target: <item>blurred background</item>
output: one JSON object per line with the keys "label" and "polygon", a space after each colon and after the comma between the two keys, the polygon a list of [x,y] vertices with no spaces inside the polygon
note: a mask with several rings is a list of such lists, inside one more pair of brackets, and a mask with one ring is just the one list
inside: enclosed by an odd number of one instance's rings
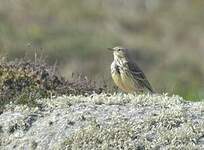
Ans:
{"label": "blurred background", "polygon": [[113,85],[110,74],[110,65],[113,59],[112,55],[106,48],[120,45],[131,49],[135,60],[145,73],[155,90],[162,93],[167,92],[171,94],[178,94],[189,100],[199,100],[204,99],[204,62],[203,58],[204,54],[204,0],[110,0],[9,0],[0,0],[0,56],[6,56],[11,60],[17,58],[28,57],[33,60],[35,53],[43,55],[51,65],[57,62],[60,73],[68,79],[71,77],[72,73],[81,73],[87,76],[89,79],[97,81],[98,85],[105,83],[111,88]]}

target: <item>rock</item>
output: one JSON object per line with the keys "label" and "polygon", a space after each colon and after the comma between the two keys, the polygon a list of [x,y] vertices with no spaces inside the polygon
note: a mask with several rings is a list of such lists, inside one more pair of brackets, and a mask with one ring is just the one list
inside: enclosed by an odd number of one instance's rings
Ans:
{"label": "rock", "polygon": [[7,105],[5,110],[0,116],[0,149],[34,149],[38,150],[59,149],[173,149],[177,148],[186,149],[204,149],[203,137],[204,135],[204,102],[199,102],[193,103],[184,101],[180,96],[155,95],[131,95],[121,94],[111,95],[101,94],[99,95],[95,94],[90,96],[69,96],[59,97],[52,99],[42,99],[37,101],[44,107],[42,108],[31,108],[24,106],[11,104]]}

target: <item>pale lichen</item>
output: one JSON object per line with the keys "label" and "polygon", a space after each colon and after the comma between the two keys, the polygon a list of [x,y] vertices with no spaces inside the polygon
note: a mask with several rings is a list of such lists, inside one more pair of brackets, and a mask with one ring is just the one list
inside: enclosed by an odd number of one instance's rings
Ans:
{"label": "pale lichen", "polygon": [[204,149],[204,102],[198,102],[194,103],[184,101],[180,96],[169,96],[166,94],[161,95],[159,94],[152,95],[148,94],[137,95],[127,94],[94,94],[90,96],[64,96],[48,99],[42,99],[36,100],[40,106],[40,107],[31,108],[26,105],[20,105],[8,104],[5,108],[5,112],[0,115],[1,137],[1,144],[0,148],[5,149],[11,149],[14,147],[17,149],[84,149],[167,149]]}

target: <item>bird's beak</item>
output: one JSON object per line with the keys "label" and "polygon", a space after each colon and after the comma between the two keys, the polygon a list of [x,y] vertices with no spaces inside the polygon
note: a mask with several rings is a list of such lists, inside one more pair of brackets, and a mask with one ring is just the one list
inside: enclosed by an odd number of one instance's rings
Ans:
{"label": "bird's beak", "polygon": [[114,51],[114,49],[112,48],[106,48],[110,51]]}

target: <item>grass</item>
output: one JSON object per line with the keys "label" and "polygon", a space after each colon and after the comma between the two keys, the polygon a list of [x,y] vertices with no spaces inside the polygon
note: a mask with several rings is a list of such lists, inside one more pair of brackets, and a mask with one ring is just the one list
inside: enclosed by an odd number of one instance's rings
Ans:
{"label": "grass", "polygon": [[[204,69],[202,63],[203,50],[204,48],[202,43],[203,35],[203,8],[202,10],[203,1],[199,0],[179,1],[168,1],[158,0],[155,2],[149,2],[137,0],[125,2],[116,0],[110,1],[106,0],[102,1],[98,1],[90,0],[82,2],[79,0],[72,1],[58,0],[57,2],[45,0],[44,2],[38,0],[30,2],[23,0],[18,3],[13,3],[9,1],[1,1],[0,12],[1,19],[0,28],[1,35],[0,42],[0,54],[9,56],[10,61],[17,57],[22,58],[26,52],[29,58],[33,58],[35,51],[42,48],[51,65],[57,60],[59,64],[61,73],[68,78],[72,72],[82,72],[94,80],[103,76],[110,84],[113,84],[110,75],[109,66],[112,60],[112,55],[107,53],[106,48],[120,45],[133,49],[133,55],[138,64],[143,69],[154,88],[160,93],[165,92],[173,94],[178,94],[189,100],[196,99],[203,99],[204,97],[199,91],[204,91],[203,83]],[[46,2],[47,7],[43,8]]]}

